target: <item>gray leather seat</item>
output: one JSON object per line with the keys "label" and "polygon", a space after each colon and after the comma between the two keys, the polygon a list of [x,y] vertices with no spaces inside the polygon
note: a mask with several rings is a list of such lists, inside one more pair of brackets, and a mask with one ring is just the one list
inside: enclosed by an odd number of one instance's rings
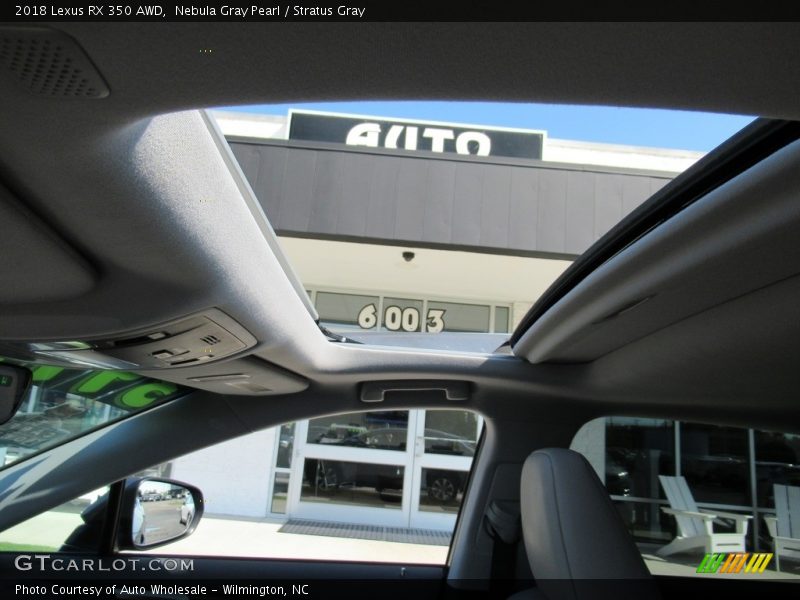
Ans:
{"label": "gray leather seat", "polygon": [[524,463],[521,479],[521,514],[524,543],[537,587],[535,592],[523,592],[515,597],[538,597],[550,600],[583,600],[635,598],[643,600],[659,597],[657,588],[632,538],[612,503],[607,491],[586,459],[577,452],[561,448],[534,451]]}

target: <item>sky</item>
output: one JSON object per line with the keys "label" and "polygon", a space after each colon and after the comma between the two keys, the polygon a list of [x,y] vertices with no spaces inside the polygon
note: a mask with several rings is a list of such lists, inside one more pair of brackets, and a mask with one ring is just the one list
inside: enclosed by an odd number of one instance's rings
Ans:
{"label": "sky", "polygon": [[388,117],[543,130],[552,138],[708,152],[751,122],[754,117],[656,109],[640,109],[609,107],[477,102],[377,101],[364,102],[343,102],[284,104],[224,108],[228,110],[284,115],[292,108]]}

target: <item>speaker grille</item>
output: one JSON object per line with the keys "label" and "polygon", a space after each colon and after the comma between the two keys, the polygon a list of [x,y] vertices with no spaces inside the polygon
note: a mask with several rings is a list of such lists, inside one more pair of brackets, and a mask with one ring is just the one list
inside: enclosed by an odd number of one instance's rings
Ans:
{"label": "speaker grille", "polygon": [[65,98],[102,98],[108,96],[109,90],[105,81],[75,40],[63,33],[55,30],[43,28],[29,28],[1,27],[0,32],[0,62],[29,92],[42,96]]}

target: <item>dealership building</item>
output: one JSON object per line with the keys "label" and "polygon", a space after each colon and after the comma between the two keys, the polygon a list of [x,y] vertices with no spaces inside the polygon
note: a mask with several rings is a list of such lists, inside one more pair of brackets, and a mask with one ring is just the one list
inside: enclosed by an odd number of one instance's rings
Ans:
{"label": "dealership building", "polygon": [[[417,122],[389,118],[295,111],[286,116],[217,111],[213,114],[325,326],[336,332],[374,331],[399,336],[446,331],[510,333],[535,301],[575,258],[626,215],[703,155],[695,152],[613,145],[549,138],[546,131],[501,129],[468,124]],[[262,431],[171,461],[170,476],[198,485],[207,497],[207,513],[261,519],[301,519],[452,531],[481,427],[481,417],[465,411],[412,410],[336,415]],[[674,525],[658,508],[666,504],[658,487],[657,474],[685,474],[700,504],[762,515],[771,501],[759,482],[766,461],[791,477],[798,462],[796,437],[647,419],[612,418],[589,423],[575,440],[609,487],[632,531],[641,539],[664,543],[674,535]],[[762,448],[783,444],[794,457],[762,459]],[[714,482],[714,473],[731,473],[726,481]]]}

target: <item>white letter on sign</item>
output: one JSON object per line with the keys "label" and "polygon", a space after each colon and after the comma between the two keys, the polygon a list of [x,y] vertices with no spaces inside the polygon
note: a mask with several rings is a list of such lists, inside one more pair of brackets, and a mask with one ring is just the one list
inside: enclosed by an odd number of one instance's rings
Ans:
{"label": "white letter on sign", "polygon": [[348,133],[345,144],[350,145],[374,147],[378,147],[379,143],[379,135],[381,130],[379,125],[374,123],[363,123],[353,127]]}
{"label": "white letter on sign", "polygon": [[390,128],[386,136],[384,144],[385,147],[391,149],[396,149],[398,139],[404,128],[403,126],[398,125],[394,125],[390,127]]}
{"label": "white letter on sign", "polygon": [[444,151],[444,141],[454,139],[454,134],[452,130],[448,130],[435,128],[425,128],[422,135],[423,137],[431,138],[431,151],[440,153]]}
{"label": "white letter on sign", "polygon": [[480,132],[463,132],[458,137],[456,141],[456,152],[459,154],[467,155],[471,154],[469,150],[469,142],[475,142],[478,146],[476,155],[481,156],[487,156],[490,154],[491,146],[491,140],[487,135]]}
{"label": "white letter on sign", "polygon": [[418,128],[413,126],[407,126],[405,136],[405,146],[404,146],[406,150],[417,150],[417,144]]}

